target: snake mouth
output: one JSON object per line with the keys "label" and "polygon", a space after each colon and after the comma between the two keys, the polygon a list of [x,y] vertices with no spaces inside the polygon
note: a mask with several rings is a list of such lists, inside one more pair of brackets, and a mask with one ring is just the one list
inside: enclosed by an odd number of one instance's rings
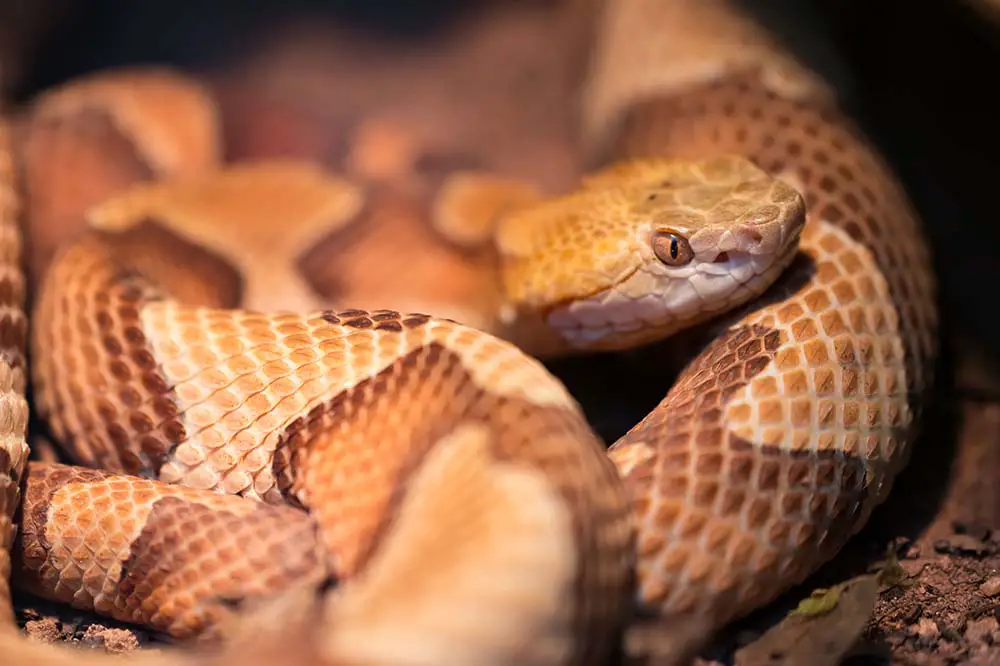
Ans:
{"label": "snake mouth", "polygon": [[717,253],[715,257],[702,262],[700,272],[713,275],[723,275],[741,269],[755,260],[755,255],[749,252],[734,250],[725,250]]}
{"label": "snake mouth", "polygon": [[[546,318],[558,310],[569,307],[574,303],[582,301],[593,301],[611,293],[631,278],[642,268],[637,264],[625,271],[614,280],[605,286],[585,291],[581,291],[552,302],[541,310],[541,314]],[[716,275],[722,275],[741,268],[752,262],[756,255],[749,252],[737,250],[725,250],[717,253],[713,259],[701,261],[700,272]]]}
{"label": "snake mouth", "polygon": [[[798,249],[796,244],[791,237],[776,252],[762,252],[749,249],[726,249],[706,248],[697,254],[697,266],[694,271],[708,279],[715,280],[727,275],[732,277],[732,281],[744,287],[753,287],[773,274],[775,267],[782,268],[787,265]],[[641,264],[636,263],[601,287],[577,292],[546,304],[537,311],[542,320],[559,329],[568,325],[578,328],[569,310],[578,304],[590,304],[595,306],[635,276],[642,268]],[[644,324],[653,330],[665,324],[652,320],[643,320]],[[689,274],[670,276],[671,280],[683,281],[694,277]],[[684,274],[691,266],[678,269]],[[613,321],[609,320],[607,325],[614,325]]]}
{"label": "snake mouth", "polygon": [[608,285],[589,290],[577,292],[573,294],[551,302],[541,309],[540,313],[544,319],[548,319],[550,315],[559,310],[568,307],[577,302],[597,299],[602,296],[610,293],[628,280],[642,268],[638,264],[631,267]]}

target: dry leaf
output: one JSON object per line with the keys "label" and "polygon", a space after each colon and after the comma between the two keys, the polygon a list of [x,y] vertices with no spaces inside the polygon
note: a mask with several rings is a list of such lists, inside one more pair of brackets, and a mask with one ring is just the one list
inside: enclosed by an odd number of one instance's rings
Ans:
{"label": "dry leaf", "polygon": [[[880,582],[878,573],[857,577],[822,593],[820,605],[825,609],[820,613],[793,612],[757,640],[741,649],[735,655],[735,666],[836,666],[849,654],[864,632],[878,599]],[[835,596],[832,604],[827,601],[832,592]]]}

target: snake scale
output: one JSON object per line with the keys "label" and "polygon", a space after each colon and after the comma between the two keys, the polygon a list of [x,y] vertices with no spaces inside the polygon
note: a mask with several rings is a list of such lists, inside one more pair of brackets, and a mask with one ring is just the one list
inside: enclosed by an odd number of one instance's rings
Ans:
{"label": "snake scale", "polygon": [[[104,664],[108,657],[28,641],[14,630],[7,580],[35,593],[205,644],[199,649],[134,654],[134,663],[517,664],[602,664],[637,610],[654,618],[660,657],[680,660],[690,633],[701,639],[797,583],[836,553],[886,495],[910,453],[937,350],[936,285],[919,223],[897,179],[814,76],[731,4],[717,0],[633,0],[610,4],[602,16],[583,102],[585,138],[605,164],[565,197],[544,198],[511,184],[470,188],[466,198],[495,213],[481,227],[440,207],[442,229],[496,244],[504,303],[494,335],[449,319],[385,310],[314,309],[304,284],[279,280],[282,261],[311,247],[325,226],[350,223],[363,205],[363,193],[348,180],[290,160],[219,167],[212,100],[198,84],[162,71],[112,72],[74,81],[41,97],[0,133],[0,389],[0,526],[3,533],[0,652],[10,664]],[[658,406],[606,452],[566,389],[533,357],[636,346],[706,322],[708,338]],[[33,408],[77,466],[27,461],[29,357]],[[236,250],[259,231],[264,252],[242,257]],[[84,230],[68,239],[60,230],[69,222]]]}

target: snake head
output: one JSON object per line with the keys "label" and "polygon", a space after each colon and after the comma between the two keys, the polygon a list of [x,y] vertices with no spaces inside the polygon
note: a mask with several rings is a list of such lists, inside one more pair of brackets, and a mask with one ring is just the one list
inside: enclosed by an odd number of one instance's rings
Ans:
{"label": "snake head", "polygon": [[656,341],[749,301],[769,287],[794,258],[806,217],[804,200],[796,190],[739,156],[723,156],[701,161],[650,159],[621,162],[585,178],[577,191],[511,212],[499,223],[495,239],[501,260],[508,327],[518,330],[518,321],[531,322],[531,336],[549,337],[547,343],[523,342],[530,347],[563,347],[561,351],[616,350]]}

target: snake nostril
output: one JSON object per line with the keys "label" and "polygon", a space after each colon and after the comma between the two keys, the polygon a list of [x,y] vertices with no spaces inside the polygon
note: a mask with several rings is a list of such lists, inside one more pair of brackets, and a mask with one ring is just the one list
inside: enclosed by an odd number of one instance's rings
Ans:
{"label": "snake nostril", "polygon": [[714,263],[724,263],[729,261],[730,259],[728,252],[724,251],[719,253],[714,260]]}

